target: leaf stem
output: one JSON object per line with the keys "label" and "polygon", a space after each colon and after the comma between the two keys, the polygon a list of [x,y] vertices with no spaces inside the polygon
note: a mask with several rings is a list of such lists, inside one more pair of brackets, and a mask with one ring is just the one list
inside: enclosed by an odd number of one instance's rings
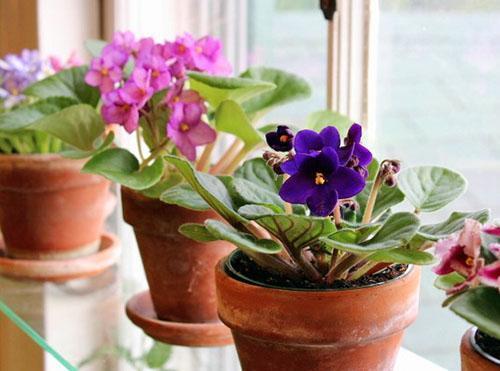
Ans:
{"label": "leaf stem", "polygon": [[196,169],[199,171],[206,172],[208,169],[210,165],[210,160],[214,149],[216,144],[216,140],[214,142],[207,144],[204,149],[198,161],[197,160]]}
{"label": "leaf stem", "polygon": [[373,184],[369,195],[362,220],[362,224],[368,224],[371,220],[376,200],[381,186],[382,186],[383,178],[381,175],[380,171],[379,171]]}
{"label": "leaf stem", "polygon": [[333,212],[335,224],[337,228],[340,228],[342,223],[340,208],[340,204],[338,201],[337,204],[335,207]]}
{"label": "leaf stem", "polygon": [[334,267],[329,271],[325,277],[327,285],[330,285],[337,279],[341,278],[344,274],[348,272],[353,266],[357,264],[365,258],[362,256],[350,253],[351,254],[346,254],[346,256],[340,261],[338,265]]}
{"label": "leaf stem", "polygon": [[169,142],[169,138],[165,137],[162,141],[151,153],[141,164],[139,168],[139,171],[145,168],[149,163],[150,162],[156,159],[159,154],[165,149]]}
{"label": "leaf stem", "polygon": [[243,160],[244,160],[253,149],[254,148],[247,148],[245,145],[231,160],[222,170],[221,168],[221,174],[228,175],[232,175],[232,174]]}
{"label": "leaf stem", "polygon": [[144,157],[142,149],[141,140],[140,132],[140,128],[137,128],[136,133],[136,138],[138,150],[141,160],[141,162],[143,162],[145,158]]}
{"label": "leaf stem", "polygon": [[236,138],[235,139],[231,145],[220,158],[216,164],[211,168],[209,172],[212,174],[217,174],[221,172],[221,171],[231,159],[240,149],[242,145],[242,141],[240,139]]}

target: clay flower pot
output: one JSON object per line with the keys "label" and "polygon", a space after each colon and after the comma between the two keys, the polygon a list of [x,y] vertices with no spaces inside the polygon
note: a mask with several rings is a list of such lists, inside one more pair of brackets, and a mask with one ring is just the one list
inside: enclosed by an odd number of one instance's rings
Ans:
{"label": "clay flower pot", "polygon": [[177,230],[181,225],[187,223],[203,223],[207,218],[220,219],[213,211],[199,212],[168,204],[156,199],[148,198],[132,190],[122,187],[122,198],[123,212],[125,221],[133,227],[146,275],[155,312],[159,320],[195,323],[218,322],[216,303],[214,272],[214,267],[221,258],[228,255],[234,248],[231,244],[224,242],[198,243],[181,235]]}
{"label": "clay flower pot", "polygon": [[85,161],[68,159],[55,154],[48,155],[0,155],[0,228],[2,232],[8,256],[24,259],[68,259],[93,253],[98,250],[104,221],[109,212],[111,199],[109,193],[110,182],[101,177],[79,172]]}
{"label": "clay flower pot", "polygon": [[283,289],[249,283],[234,278],[228,273],[225,259],[218,264],[216,271],[217,299],[220,319],[231,329],[243,371],[275,371],[279,370],[296,371],[353,370],[387,371],[393,368],[404,331],[417,317],[418,307],[420,269],[414,266],[397,278],[385,283],[356,289],[330,290],[303,290]]}
{"label": "clay flower pot", "polygon": [[460,346],[462,371],[498,371],[500,368],[500,361],[494,358],[479,347],[475,341],[476,328],[471,328],[463,335]]}

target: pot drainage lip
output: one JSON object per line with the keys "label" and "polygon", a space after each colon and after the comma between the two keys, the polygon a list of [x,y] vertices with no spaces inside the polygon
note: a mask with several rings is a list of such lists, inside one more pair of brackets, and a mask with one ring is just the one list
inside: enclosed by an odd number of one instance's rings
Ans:
{"label": "pot drainage lip", "polygon": [[101,235],[99,250],[92,254],[74,258],[55,260],[41,260],[15,259],[5,256],[2,242],[0,245],[0,275],[13,278],[49,282],[62,282],[85,277],[95,276],[99,274],[115,264],[118,260],[120,255],[120,246],[118,238],[113,234],[105,232]]}
{"label": "pot drainage lip", "polygon": [[233,341],[230,329],[221,322],[192,323],[186,322],[166,321],[158,319],[154,309],[149,289],[134,295],[126,304],[126,314],[131,321],[148,335],[156,340],[167,344],[194,347],[219,347],[233,344]]}
{"label": "pot drainage lip", "polygon": [[470,337],[469,339],[470,343],[475,351],[488,360],[497,365],[500,365],[500,359],[498,359],[494,357],[482,349],[477,343],[475,339],[476,332],[478,331],[478,327],[473,327],[472,331],[470,333]]}

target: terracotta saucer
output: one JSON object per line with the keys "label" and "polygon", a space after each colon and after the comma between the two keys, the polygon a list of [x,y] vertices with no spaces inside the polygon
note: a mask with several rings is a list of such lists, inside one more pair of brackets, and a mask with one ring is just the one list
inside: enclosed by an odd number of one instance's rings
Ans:
{"label": "terracotta saucer", "polygon": [[159,320],[156,315],[149,291],[148,290],[133,296],[126,304],[126,311],[128,318],[148,335],[156,340],[169,344],[194,347],[206,347],[232,345],[233,341],[230,329],[225,326],[222,322],[198,323],[190,323],[167,321]]}
{"label": "terracotta saucer", "polygon": [[57,282],[92,276],[99,274],[117,262],[120,254],[120,248],[118,239],[115,235],[108,233],[102,233],[101,238],[100,247],[98,251],[89,255],[76,258],[61,260],[36,260],[14,259],[5,256],[3,241],[0,238],[0,275],[17,278],[28,279],[39,281],[48,281]]}

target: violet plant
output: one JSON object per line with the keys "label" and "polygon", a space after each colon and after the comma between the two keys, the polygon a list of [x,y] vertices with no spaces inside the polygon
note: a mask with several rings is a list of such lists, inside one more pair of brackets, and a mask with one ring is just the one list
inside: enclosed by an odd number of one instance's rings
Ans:
{"label": "violet plant", "polygon": [[480,331],[500,341],[500,223],[482,225],[478,221],[466,218],[464,228],[452,234],[446,238],[440,239],[435,245],[435,252],[440,261],[433,271],[439,276],[435,282],[435,286],[445,291],[447,296],[443,304],[465,320],[478,327]]}
{"label": "violet plant", "polygon": [[[262,158],[249,159],[230,177],[217,177],[199,172],[186,161],[175,156],[165,156],[166,160],[177,168],[200,197],[199,204],[213,209],[228,222],[208,220],[203,224],[185,224],[180,229],[181,233],[197,241],[225,240],[234,244],[268,276],[280,277],[300,287],[305,282],[321,288],[338,287],[339,282],[354,281],[381,271],[396,264],[431,264],[435,259],[427,250],[435,241],[460,229],[467,218],[484,222],[488,217],[488,210],[452,213],[445,222],[421,226],[420,215],[442,209],[466,190],[466,180],[459,174],[446,168],[430,166],[415,167],[402,170],[398,160],[385,160],[379,163],[362,143],[362,127],[353,123],[343,141],[337,128],[326,124],[324,113],[314,116],[323,122],[312,125],[318,130],[303,129],[294,134],[287,126],[280,126],[266,135],[267,141],[273,151],[265,151]],[[411,206],[411,211],[393,211],[394,207],[404,201]],[[340,117],[332,112],[329,117]]]}

